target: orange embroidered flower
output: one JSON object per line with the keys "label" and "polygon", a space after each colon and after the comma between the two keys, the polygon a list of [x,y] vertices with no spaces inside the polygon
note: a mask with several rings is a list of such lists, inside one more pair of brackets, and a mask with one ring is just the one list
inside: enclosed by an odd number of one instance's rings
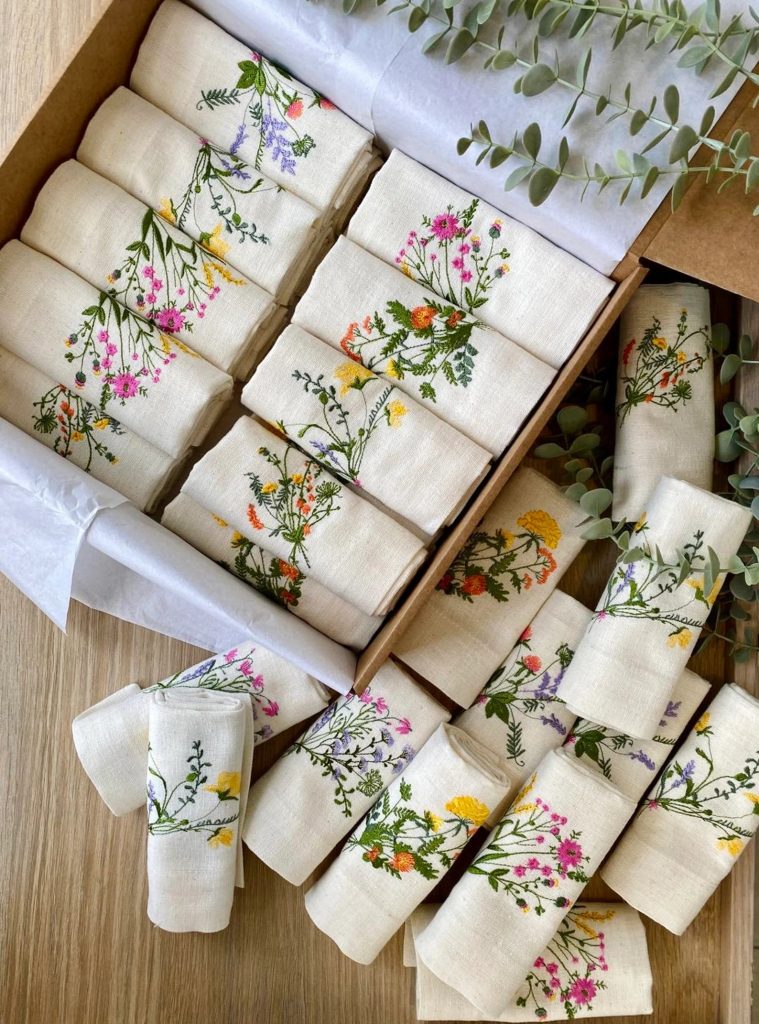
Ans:
{"label": "orange embroidered flower", "polygon": [[293,580],[297,578],[299,574],[299,572],[297,568],[289,563],[281,559],[278,560],[280,570],[283,576],[289,579]]}
{"label": "orange embroidered flower", "polygon": [[625,366],[628,364],[629,358],[636,343],[636,339],[632,338],[627,344],[623,350],[622,357],[623,363]]}
{"label": "orange embroidered flower", "polygon": [[260,530],[264,529],[264,525],[260,519],[253,505],[249,503],[247,510],[247,518],[254,529]]}
{"label": "orange embroidered flower", "polygon": [[649,403],[653,401],[654,397],[654,395],[653,394],[649,394],[645,396],[645,402]]}
{"label": "orange embroidered flower", "polygon": [[381,852],[380,847],[375,845],[369,850],[364,853],[363,859],[367,861],[374,862],[377,858]]}
{"label": "orange embroidered flower", "polygon": [[451,314],[446,321],[447,326],[451,328],[455,328],[460,321],[464,318],[463,312],[457,310],[451,313]]}
{"label": "orange embroidered flower", "polygon": [[390,860],[390,866],[401,873],[405,873],[414,869],[415,863],[414,855],[410,852],[406,851],[399,851]]}
{"label": "orange embroidered flower", "polygon": [[662,375],[659,385],[660,387],[665,388],[669,384],[670,378],[670,372],[665,371]]}
{"label": "orange embroidered flower", "polygon": [[471,596],[476,596],[485,592],[487,588],[487,578],[481,574],[473,574],[466,577],[463,582],[461,588],[463,592]]}
{"label": "orange embroidered flower", "polygon": [[280,589],[279,593],[279,597],[283,604],[291,604],[296,603],[297,599],[295,595],[291,592],[285,589]]}
{"label": "orange embroidered flower", "polygon": [[359,323],[355,322],[350,324],[340,343],[341,348],[349,358],[357,362],[361,362],[360,356],[351,348],[350,342],[354,339],[358,329]]}
{"label": "orange embroidered flower", "polygon": [[429,328],[436,314],[436,310],[430,306],[419,306],[411,310],[410,317],[412,328],[416,330],[421,330]]}
{"label": "orange embroidered flower", "polygon": [[529,590],[532,585],[532,579],[529,575],[525,575],[522,580],[522,583],[525,590]]}

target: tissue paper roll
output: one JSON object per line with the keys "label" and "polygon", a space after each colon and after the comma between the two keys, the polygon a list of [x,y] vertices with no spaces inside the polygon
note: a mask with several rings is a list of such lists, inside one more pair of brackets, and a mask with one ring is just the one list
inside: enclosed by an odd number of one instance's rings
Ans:
{"label": "tissue paper roll", "polygon": [[613,519],[635,521],[644,512],[660,476],[669,475],[710,491],[714,453],[714,374],[711,356],[711,321],[708,289],[693,284],[643,285],[631,300],[621,315],[617,381]]}
{"label": "tissue paper roll", "polygon": [[143,318],[128,311],[53,260],[13,239],[0,250],[0,345],[66,387],[174,458],[203,439],[225,402],[232,396],[232,378],[183,347]]}
{"label": "tissue paper roll", "polygon": [[509,444],[554,378],[555,370],[475,318],[342,237],[315,271],[312,282],[293,313],[292,321],[388,380],[496,456]]}
{"label": "tissue paper roll", "polygon": [[583,517],[578,508],[556,485],[531,469],[519,469],[444,574],[427,601],[393,649],[397,656],[462,706],[467,708],[512,648],[521,633],[553,591],[570,564],[585,544],[574,525]]}
{"label": "tissue paper roll", "polygon": [[334,941],[345,955],[360,963],[370,964],[407,918],[454,863],[471,838],[505,796],[511,782],[501,760],[468,735],[452,726],[441,725],[405,772],[384,793],[350,837],[333,863],[306,895],[305,906],[314,923]]}
{"label": "tissue paper roll", "polygon": [[294,566],[256,544],[250,537],[235,530],[221,518],[209,512],[184,493],[180,493],[165,509],[161,522],[169,529],[261,592],[339,643],[363,650],[383,621],[378,616],[369,616],[355,608]]}
{"label": "tissue paper roll", "polygon": [[751,522],[750,510],[676,479],[662,477],[649,503],[647,512],[632,532],[630,547],[656,553],[657,546],[667,564],[676,564],[683,550],[691,561],[691,572],[679,586],[676,571],[644,558],[626,565],[620,562],[614,569],[596,607],[595,614],[565,676],[561,692],[568,707],[579,716],[631,736],[652,739],[723,582],[724,573],[717,578],[708,594],[704,592],[704,569],[709,560],[708,547],[714,550],[722,566],[736,553]]}
{"label": "tissue paper roll", "polygon": [[231,269],[221,258],[221,247],[210,240],[205,249],[148,207],[111,182],[73,160],[59,166],[39,194],[21,235],[22,242],[52,257],[97,288],[107,289],[113,298],[191,348],[221,370],[244,377],[281,325],[283,313],[269,294]]}
{"label": "tissue paper roll", "polygon": [[130,193],[205,247],[285,304],[305,273],[311,268],[318,248],[323,244],[322,233],[317,228],[318,213],[312,206],[283,189],[235,155],[225,152],[126,88],[120,87],[104,102],[90,122],[76,156],[80,162]]}
{"label": "tissue paper roll", "polygon": [[405,274],[442,297],[471,313],[556,369],[562,365],[591,324],[613,287],[613,282],[534,232],[395,149],[375,178],[348,226],[347,237],[378,257],[399,267]]}
{"label": "tissue paper roll", "polygon": [[655,734],[652,740],[641,740],[583,719],[576,720],[565,745],[585,764],[601,773],[633,800],[638,801],[653,781],[685,728],[709,690],[709,684],[687,668],[679,679]]}
{"label": "tissue paper roll", "polygon": [[359,696],[353,693],[339,697],[253,786],[243,832],[244,843],[266,864],[294,885],[301,885],[397,775],[404,770],[439,725],[449,719],[449,713],[389,660],[382,666],[368,688]]}
{"label": "tissue paper roll", "polygon": [[237,421],[231,431],[193,468],[182,490],[242,533],[251,533],[277,555],[369,615],[383,615],[424,558],[425,550],[422,542],[397,522],[348,489],[318,463],[247,416]]}
{"label": "tissue paper roll", "polygon": [[[556,934],[533,964],[523,983],[502,1014],[494,1019],[504,1022],[554,1021],[568,1019],[570,1009],[573,1018],[622,1016],[652,1013],[652,975],[644,926],[637,912],[621,903],[577,903],[563,920]],[[414,944],[440,908],[433,904],[425,904],[417,909],[406,924],[406,942],[404,946],[404,966],[416,966],[416,1015],[419,1020],[460,1021],[481,1021],[487,1019],[476,1007],[434,975],[415,954]]]}
{"label": "tissue paper roll", "polygon": [[649,791],[648,798],[601,872],[603,880],[628,903],[675,934],[682,934],[732,868],[759,825],[759,701],[734,684],[723,687],[677,753],[669,761],[658,783]]}
{"label": "tissue paper roll", "polygon": [[147,842],[148,916],[156,926],[171,932],[214,932],[225,928],[229,922],[235,885],[242,884],[239,826],[245,807],[253,749],[253,718],[249,699],[202,690],[195,693],[179,690],[153,694],[149,706],[149,750],[147,756],[147,798],[148,838]]}
{"label": "tissue paper roll", "polygon": [[544,949],[633,812],[635,804],[604,779],[568,757],[565,751],[551,751],[491,834],[488,841],[418,941],[417,954],[427,968],[492,1019],[505,1011],[540,953]]}
{"label": "tissue paper roll", "polygon": [[352,202],[367,177],[373,161],[371,134],[336,109],[334,105],[188,7],[173,0],[166,0],[155,15],[138,55],[131,77],[132,89],[226,151],[254,166],[280,185],[321,211],[338,210]]}
{"label": "tissue paper roll", "polygon": [[489,462],[489,453],[391,384],[293,324],[284,331],[242,392],[242,403],[264,420],[271,422],[338,476],[357,486],[430,536],[457,514],[482,477]]}
{"label": "tissue paper roll", "polygon": [[8,351],[0,349],[0,415],[99,480],[115,488],[141,509],[150,510],[166,487],[176,465],[169,455],[152,445],[88,402]]}
{"label": "tissue paper roll", "polygon": [[458,715],[452,722],[503,759],[512,778],[509,796],[532,772],[548,751],[562,745],[577,717],[566,708],[561,697],[561,684],[567,667],[591,617],[591,611],[565,593],[555,590],[520,636],[508,657],[495,671],[470,708]]}

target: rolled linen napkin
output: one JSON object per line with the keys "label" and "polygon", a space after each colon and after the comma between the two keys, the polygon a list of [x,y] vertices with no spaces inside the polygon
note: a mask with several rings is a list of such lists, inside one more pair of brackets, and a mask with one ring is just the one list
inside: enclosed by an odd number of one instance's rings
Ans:
{"label": "rolled linen napkin", "polygon": [[432,290],[412,280],[344,238],[340,238],[317,269],[308,288],[293,312],[292,322],[344,352],[351,359],[396,383],[398,387],[496,456],[509,444],[556,375],[552,368],[450,302],[437,298]]}
{"label": "rolled linen napkin", "polygon": [[143,806],[145,798],[144,776],[148,745],[148,719],[151,694],[171,689],[206,689],[210,691],[249,695],[253,709],[255,741],[260,744],[321,710],[328,702],[328,693],[322,685],[288,662],[251,642],[246,642],[233,649],[206,660],[144,689],[130,684],[89,708],[74,719],[72,729],[75,746],[82,766],[103,800],[115,816],[125,814]]}
{"label": "rolled linen napkin", "polygon": [[489,462],[489,453],[391,384],[293,324],[283,332],[242,392],[242,403],[264,420],[272,423],[336,474],[369,494],[430,536],[457,514],[482,477]]}
{"label": "rolled linen napkin", "polygon": [[535,961],[548,943],[633,812],[635,804],[603,778],[588,769],[559,749],[548,753],[534,775],[490,835],[489,840],[417,942],[417,955],[440,980],[457,990],[484,1013],[496,1016],[504,1013]]}
{"label": "rolled linen napkin", "polygon": [[613,282],[526,227],[395,149],[375,178],[348,226],[347,237],[378,257],[397,266],[412,279],[469,312],[554,368],[560,368],[591,324],[613,287]]}
{"label": "rolled linen napkin", "polygon": [[383,621],[378,616],[369,616],[355,608],[290,563],[261,547],[248,536],[235,530],[224,520],[208,511],[184,493],[180,493],[167,505],[161,520],[162,524],[261,592],[339,643],[363,650]]}
{"label": "rolled linen napkin", "polygon": [[249,699],[203,690],[192,692],[178,690],[152,694],[149,706],[149,744],[147,758],[147,800],[148,822],[147,859],[149,919],[157,926],[171,932],[214,932],[225,928],[229,922],[235,885],[243,883],[238,869],[242,863],[239,825],[244,812],[253,750],[253,718]]}
{"label": "rolled linen napkin", "polygon": [[41,191],[21,234],[22,242],[55,259],[97,288],[107,289],[109,296],[181,341],[220,369],[243,378],[282,324],[283,311],[275,305],[271,295],[230,269],[222,259],[222,245],[212,241],[204,248],[124,190],[72,159],[58,167]]}
{"label": "rolled linen napkin", "polygon": [[104,102],[90,122],[76,156],[80,162],[130,193],[262,288],[285,304],[314,260],[315,250],[323,243],[322,232],[317,229],[317,210],[280,187],[236,155],[224,151],[126,88],[120,87]]}
{"label": "rolled linen napkin", "polygon": [[633,800],[638,801],[646,791],[671,753],[671,748],[677,741],[709,690],[709,683],[686,668],[680,678],[652,740],[640,740],[584,719],[576,720],[565,745],[588,766],[596,769]]}
{"label": "rolled linen napkin", "polygon": [[441,725],[405,772],[384,793],[348,839],[343,849],[318,882],[306,893],[305,906],[314,923],[334,941],[345,955],[362,964],[370,964],[407,918],[454,863],[471,838],[486,821],[492,809],[501,803],[511,784],[501,759],[467,734],[452,726]]}
{"label": "rolled linen napkin", "polygon": [[657,784],[649,792],[649,797],[601,871],[602,878],[624,900],[675,934],[683,933],[730,870],[759,825],[759,701],[735,684],[723,686],[676,755],[672,756]]}
{"label": "rolled linen napkin", "polygon": [[253,786],[243,829],[244,842],[262,861],[293,884],[300,886],[357,821],[368,811],[379,794],[404,770],[439,725],[451,716],[394,663],[386,661],[361,696],[350,693],[335,700],[316,721]]}
{"label": "rolled linen napkin", "polygon": [[13,239],[0,250],[0,345],[84,399],[174,458],[202,440],[233,391],[231,378],[177,342],[141,316],[134,314],[53,260]]}
{"label": "rolled linen napkin", "polygon": [[644,512],[660,476],[669,475],[711,491],[714,450],[714,376],[711,348],[710,300],[708,290],[694,284],[642,285],[621,315],[617,376],[613,519],[635,521]]}
{"label": "rolled linen napkin", "polygon": [[472,706],[457,716],[452,722],[503,759],[512,778],[508,796],[522,784],[549,750],[562,745],[575,722],[576,716],[566,708],[561,697],[561,684],[567,667],[592,615],[589,609],[565,593],[555,590],[520,636],[508,657],[494,672]]}
{"label": "rolled linen napkin", "polygon": [[[738,550],[751,521],[750,510],[683,482],[663,476],[649,502],[648,511],[631,533],[630,550],[639,549],[644,556],[628,564],[621,560],[612,572],[586,633],[565,676],[561,691],[567,706],[579,716],[634,737],[652,739],[722,585],[724,574],[716,574],[709,593],[704,593],[704,570],[710,561],[709,548],[723,567]],[[678,564],[683,553],[691,565],[680,583]],[[647,552],[658,552],[663,561],[650,559]]]}
{"label": "rolled linen napkin", "polygon": [[150,510],[163,492],[177,465],[170,456],[122,426],[119,422],[17,356],[0,348],[0,415],[99,480],[115,488],[141,509]]}
{"label": "rolled linen napkin", "polygon": [[352,203],[373,165],[372,136],[321,96],[202,16],[176,0],[165,0],[156,14],[141,47],[131,77],[130,88],[222,148],[268,175],[271,179],[321,211],[339,210]]}
{"label": "rolled linen napkin", "polygon": [[193,467],[182,491],[243,533],[252,531],[273,554],[306,573],[368,615],[383,615],[424,559],[424,544],[404,527],[340,483],[323,466],[249,417],[242,417],[222,440]]}
{"label": "rolled linen napkin", "polygon": [[[652,1013],[652,976],[645,931],[638,912],[622,903],[577,903],[564,919],[555,935],[534,963],[504,1012],[496,1020],[506,1022],[550,1021],[590,1017],[622,1016]],[[481,1021],[486,1017],[461,994],[446,985],[415,956],[414,944],[438,911],[439,905],[425,904],[417,909],[406,923],[404,965],[416,967],[416,1015],[418,1020]]]}
{"label": "rolled linen napkin", "polygon": [[574,525],[582,518],[578,508],[554,483],[530,469],[522,468],[515,473],[437,584],[436,588],[394,648],[395,655],[464,707],[469,706],[517,641],[520,634],[554,590],[569,565],[585,544]]}

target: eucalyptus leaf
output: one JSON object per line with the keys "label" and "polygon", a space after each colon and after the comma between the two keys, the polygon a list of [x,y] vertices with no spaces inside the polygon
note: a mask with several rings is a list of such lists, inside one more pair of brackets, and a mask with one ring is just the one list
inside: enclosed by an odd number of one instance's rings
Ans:
{"label": "eucalyptus leaf", "polygon": [[558,172],[552,168],[548,167],[539,167],[531,176],[528,187],[528,198],[533,206],[539,206],[548,198],[559,180],[560,176]]}
{"label": "eucalyptus leaf", "polygon": [[612,536],[614,532],[614,525],[610,519],[606,518],[593,523],[581,532],[581,537],[585,539],[594,540],[608,538]]}
{"label": "eucalyptus leaf", "polygon": [[551,459],[560,457],[568,453],[566,449],[557,444],[552,442],[548,442],[537,446],[533,453],[536,458],[543,459]]}
{"label": "eucalyptus leaf", "polygon": [[598,517],[609,507],[612,501],[612,493],[607,489],[601,488],[588,491],[580,500],[580,505],[582,509],[590,515]]}
{"label": "eucalyptus leaf", "polygon": [[557,412],[556,419],[560,429],[565,435],[573,435],[579,433],[588,422],[588,415],[586,409],[577,405],[571,405],[564,407]]}
{"label": "eucalyptus leaf", "polygon": [[730,353],[724,360],[720,368],[720,380],[722,384],[726,384],[735,377],[742,364],[742,360],[740,356],[734,353]]}

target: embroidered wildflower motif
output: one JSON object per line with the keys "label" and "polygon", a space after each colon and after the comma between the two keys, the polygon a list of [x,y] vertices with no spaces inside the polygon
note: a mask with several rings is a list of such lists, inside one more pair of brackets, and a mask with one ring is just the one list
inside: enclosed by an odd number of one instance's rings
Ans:
{"label": "embroidered wildflower motif", "polygon": [[[186,760],[188,771],[180,777],[167,780],[149,748],[147,801],[148,811],[148,830],[151,836],[160,836],[180,832],[204,835],[210,848],[231,847],[236,833],[229,827],[239,819],[240,773],[225,770],[218,773],[216,782],[208,785],[207,769],[213,769],[213,762],[204,760],[205,755],[201,740],[195,740],[192,745],[192,752]],[[203,798],[203,793],[212,793],[213,801]]]}

